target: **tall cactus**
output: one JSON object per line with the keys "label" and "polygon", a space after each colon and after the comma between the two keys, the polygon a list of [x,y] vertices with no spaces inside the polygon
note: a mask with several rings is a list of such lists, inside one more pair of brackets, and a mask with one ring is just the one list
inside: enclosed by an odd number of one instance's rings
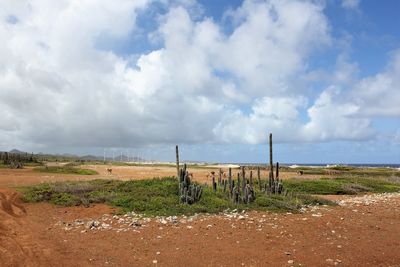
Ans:
{"label": "tall cactus", "polygon": [[177,144],[176,147],[176,164],[177,172],[177,176],[178,178],[180,174],[179,159],[179,149]]}
{"label": "tall cactus", "polygon": [[271,175],[270,173],[270,179],[272,180],[272,184],[274,180],[273,169],[273,156],[272,139],[272,133],[270,133],[269,136],[269,157],[270,171]]}

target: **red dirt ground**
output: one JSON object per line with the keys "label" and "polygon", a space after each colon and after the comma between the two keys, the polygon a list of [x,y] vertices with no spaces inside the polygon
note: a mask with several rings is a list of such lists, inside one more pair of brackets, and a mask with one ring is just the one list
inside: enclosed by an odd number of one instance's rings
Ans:
{"label": "red dirt ground", "polygon": [[[117,211],[105,205],[97,205],[89,208],[79,207],[67,208],[54,206],[46,203],[32,204],[21,203],[12,186],[37,183],[42,181],[83,179],[83,176],[36,173],[30,169],[16,170],[0,169],[0,266],[203,266],[400,266],[400,194],[371,197],[371,201],[357,204],[357,199],[343,206],[324,207],[299,214],[282,214],[251,212],[241,218],[229,218],[225,216],[206,216],[184,223],[164,225],[153,219],[148,225],[124,232],[109,230],[84,230],[77,228],[66,229],[59,222],[72,222],[77,219],[101,218],[103,214],[109,214]],[[138,177],[148,177],[145,171],[139,168],[135,170],[113,167],[113,175],[123,179],[136,177],[137,172],[144,172]],[[157,170],[149,168],[151,177],[158,173],[162,176],[169,172],[174,175],[174,168]],[[107,177],[105,172],[92,178]]]}

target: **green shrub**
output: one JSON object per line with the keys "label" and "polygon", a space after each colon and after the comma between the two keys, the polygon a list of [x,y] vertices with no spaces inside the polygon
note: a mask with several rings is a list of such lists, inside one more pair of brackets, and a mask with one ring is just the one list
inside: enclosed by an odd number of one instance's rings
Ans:
{"label": "green shrub", "polygon": [[283,181],[285,188],[291,191],[304,193],[311,194],[321,194],[319,195],[332,194],[336,195],[345,194],[356,194],[362,192],[372,192],[376,193],[387,192],[395,192],[400,191],[400,185],[389,181],[384,179],[363,178],[355,176],[356,177],[336,178],[308,179],[289,179]]}

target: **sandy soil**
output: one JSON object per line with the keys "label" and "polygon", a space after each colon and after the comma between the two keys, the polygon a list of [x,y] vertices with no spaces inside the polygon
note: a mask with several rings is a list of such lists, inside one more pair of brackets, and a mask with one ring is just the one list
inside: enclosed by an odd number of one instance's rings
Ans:
{"label": "sandy soil", "polygon": [[[6,169],[0,169],[0,187],[15,187],[24,185],[28,185],[46,182],[74,180],[107,179],[117,179],[124,180],[150,178],[156,177],[175,176],[176,174],[176,168],[167,166],[163,167],[141,166],[137,166],[133,167],[129,166],[90,165],[85,166],[85,168],[96,170],[100,174],[96,175],[78,175],[64,174],[46,173],[33,171],[33,168],[28,167],[20,170]],[[214,171],[217,179],[218,177],[218,169],[212,168],[193,168],[188,171],[193,174],[194,181],[195,180],[202,183],[209,183],[211,180],[210,172]],[[295,172],[281,172],[279,176],[283,179],[297,177],[301,177]],[[318,177],[317,175],[304,175],[300,178],[308,178],[312,179]],[[268,177],[267,171],[261,171],[261,177]],[[240,170],[236,169],[231,172],[235,178],[238,171]],[[108,174],[107,169],[112,167],[112,174]],[[228,170],[225,168],[221,169],[227,174]],[[256,179],[256,172],[253,172],[254,179]],[[249,177],[249,172],[247,172],[247,177]]]}
{"label": "sandy soil", "polygon": [[[309,209],[299,214],[281,214],[253,212],[246,214],[231,213],[217,216],[201,216],[197,218],[179,218],[174,222],[154,218],[149,222],[142,220],[141,225],[131,225],[125,222],[134,218],[120,216],[113,218],[115,210],[105,205],[98,205],[88,208],[81,207],[65,208],[43,203],[35,204],[22,203],[12,186],[17,185],[37,183],[43,181],[82,179],[108,177],[105,168],[95,177],[67,175],[51,175],[33,172],[29,169],[17,170],[0,169],[0,266],[198,266],[373,266],[400,266],[400,194],[389,194],[347,198],[340,198],[340,206]],[[159,176],[174,172],[173,168],[138,168],[114,167],[112,177],[122,179]],[[108,228],[86,229],[86,225],[91,219],[113,226]],[[204,171],[199,169],[194,171],[201,181]]]}

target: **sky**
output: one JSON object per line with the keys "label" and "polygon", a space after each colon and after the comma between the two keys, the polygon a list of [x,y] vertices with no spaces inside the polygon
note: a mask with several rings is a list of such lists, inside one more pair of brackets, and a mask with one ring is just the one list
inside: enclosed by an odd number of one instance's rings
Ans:
{"label": "sky", "polygon": [[157,160],[174,160],[176,144],[180,145],[181,159],[215,162],[267,162],[267,137],[272,132],[274,141],[274,160],[289,163],[400,163],[400,2],[396,0],[278,0],[120,0],[108,1],[86,0],[0,0],[0,150],[16,149],[33,152],[115,155],[122,153]]}

